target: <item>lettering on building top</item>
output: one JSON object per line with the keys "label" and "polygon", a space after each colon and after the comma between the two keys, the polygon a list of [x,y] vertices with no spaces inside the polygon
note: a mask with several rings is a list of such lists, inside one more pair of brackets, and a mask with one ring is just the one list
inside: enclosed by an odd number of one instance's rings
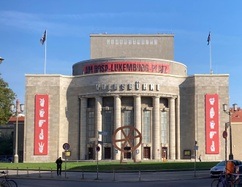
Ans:
{"label": "lettering on building top", "polygon": [[109,62],[105,63],[101,63],[89,64],[85,66],[84,65],[83,72],[85,74],[104,73],[109,72],[138,72],[157,73],[166,74],[170,73],[170,68],[169,64],[161,63],[154,63],[148,62],[150,63],[131,62]]}
{"label": "lettering on building top", "polygon": [[140,84],[139,81],[136,81],[133,85],[132,83],[122,84],[96,84],[96,91],[160,91],[160,84],[146,83]]}

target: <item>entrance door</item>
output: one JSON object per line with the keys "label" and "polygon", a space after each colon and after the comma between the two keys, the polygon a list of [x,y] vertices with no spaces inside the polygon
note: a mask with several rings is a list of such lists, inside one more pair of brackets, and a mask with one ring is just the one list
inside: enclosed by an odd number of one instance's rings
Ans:
{"label": "entrance door", "polygon": [[167,149],[169,148],[165,147],[162,147],[161,155],[162,159],[163,160],[167,160]]}
{"label": "entrance door", "polygon": [[111,147],[104,147],[104,159],[111,159]]}
{"label": "entrance door", "polygon": [[131,147],[125,147],[124,150],[128,152],[124,152],[124,159],[131,159]]}
{"label": "entrance door", "polygon": [[93,160],[94,158],[94,154],[93,149],[94,148],[90,147],[88,149],[88,158],[89,160]]}
{"label": "entrance door", "polygon": [[150,159],[150,147],[144,147],[143,151],[143,155],[144,159]]}

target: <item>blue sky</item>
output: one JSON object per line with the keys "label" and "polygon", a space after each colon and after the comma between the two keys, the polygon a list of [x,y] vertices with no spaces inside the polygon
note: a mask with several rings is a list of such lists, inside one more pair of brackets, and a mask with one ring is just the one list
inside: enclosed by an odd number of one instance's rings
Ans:
{"label": "blue sky", "polygon": [[109,34],[144,34],[167,33],[175,35],[175,60],[188,66],[188,75],[210,73],[210,64],[209,47],[206,42],[209,31],[211,31],[212,57],[212,69],[215,74],[230,74],[230,106],[235,103],[242,107],[242,100],[241,96],[242,90],[241,78],[242,60],[242,0],[227,1],[223,0],[152,0],[123,0],[121,1],[107,0],[8,0],[0,0],[0,56],[5,59],[0,66],[0,73],[4,80],[9,83],[9,87],[15,92],[22,103],[24,103],[25,95],[25,74],[44,74],[44,47],[39,43],[45,29],[48,31],[47,46],[47,59],[46,74],[56,74],[71,75],[72,71],[72,65],[77,62],[90,59],[90,34],[107,32]]}

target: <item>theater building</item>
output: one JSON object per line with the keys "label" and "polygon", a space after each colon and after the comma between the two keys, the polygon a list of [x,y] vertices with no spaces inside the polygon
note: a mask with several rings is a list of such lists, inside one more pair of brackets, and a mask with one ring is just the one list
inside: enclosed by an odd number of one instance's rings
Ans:
{"label": "theater building", "polygon": [[[62,156],[64,150],[69,150],[68,160],[94,160],[98,154],[98,160],[120,160],[120,158],[141,160],[174,160],[191,159],[194,154],[201,155],[202,160],[223,160],[225,153],[223,136],[224,124],[229,117],[223,112],[222,104],[229,102],[229,74],[201,74],[187,75],[187,65],[174,60],[174,34],[137,35],[93,34],[90,37],[91,47],[91,56],[89,60],[85,60],[75,63],[72,67],[73,72],[72,76],[53,74],[26,74],[26,92],[25,105],[26,111],[24,145],[24,162],[33,162],[54,161],[57,157]],[[124,153],[114,147],[113,134],[119,127],[132,126],[142,135],[142,140],[136,150],[132,152],[130,143],[121,143],[123,133],[118,133],[116,139],[116,146],[121,146],[125,149]],[[134,137],[130,137],[133,144],[138,142]],[[97,143],[100,150],[96,155]]]}

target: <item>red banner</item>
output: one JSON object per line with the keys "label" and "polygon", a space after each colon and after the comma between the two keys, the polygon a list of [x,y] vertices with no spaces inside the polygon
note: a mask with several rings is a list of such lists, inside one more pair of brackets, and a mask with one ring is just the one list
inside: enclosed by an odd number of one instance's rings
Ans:
{"label": "red banner", "polygon": [[48,119],[49,115],[48,111],[49,105],[49,100],[48,95],[36,95],[35,98],[35,122],[34,141],[34,155],[47,155],[48,153]]}
{"label": "red banner", "polygon": [[125,61],[127,62],[111,62],[105,63],[105,62],[98,64],[90,64],[86,65],[83,69],[83,73],[86,74],[100,73],[111,72],[140,72],[155,73],[159,73],[166,74],[170,73],[170,68],[169,64],[162,63],[148,62],[131,62]]}
{"label": "red banner", "polygon": [[206,124],[206,154],[219,154],[219,120],[218,99],[219,99],[217,94],[206,94],[205,97],[205,108],[206,114],[205,112]]}

